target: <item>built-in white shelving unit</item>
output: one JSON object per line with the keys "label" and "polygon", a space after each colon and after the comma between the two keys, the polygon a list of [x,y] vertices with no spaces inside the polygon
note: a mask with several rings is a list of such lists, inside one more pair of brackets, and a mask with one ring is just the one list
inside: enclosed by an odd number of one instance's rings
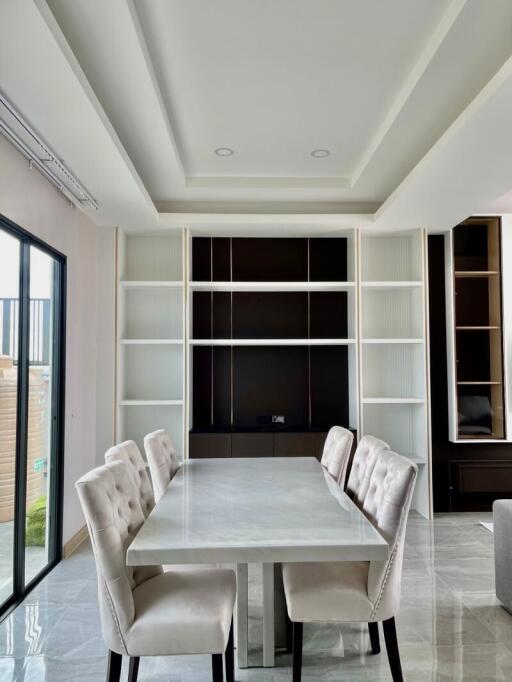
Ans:
{"label": "built-in white shelving unit", "polygon": [[186,353],[185,336],[185,247],[184,230],[163,234],[133,234],[118,232],[117,360],[117,398],[116,440],[134,439],[143,453],[143,439],[146,434],[158,428],[167,428],[181,458],[184,454]]}
{"label": "built-in white shelving unit", "polygon": [[[412,506],[425,516],[431,516],[429,411],[427,374],[428,362],[425,247],[426,236],[423,230],[384,234],[342,229],[328,237],[338,236],[347,238],[347,282],[308,282],[192,281],[192,230],[154,234],[126,234],[119,231],[118,244],[117,344],[117,441],[132,437],[142,449],[143,435],[157,428],[168,429],[181,457],[188,457],[188,432],[192,427],[194,347],[275,346],[346,346],[348,351],[349,398],[349,425],[361,436],[368,433],[386,440],[392,448],[416,462],[420,471]],[[193,292],[203,292],[214,296],[215,292],[312,292],[347,292],[347,338],[193,338]]]}
{"label": "built-in white shelving unit", "polygon": [[412,506],[427,517],[431,512],[430,485],[430,465],[429,413],[427,395],[427,325],[425,249],[425,235],[423,230],[384,234],[361,233],[359,250],[361,278],[360,297],[360,326],[359,347],[361,370],[361,435],[372,434],[388,442],[391,448],[415,461],[419,466],[419,474]]}

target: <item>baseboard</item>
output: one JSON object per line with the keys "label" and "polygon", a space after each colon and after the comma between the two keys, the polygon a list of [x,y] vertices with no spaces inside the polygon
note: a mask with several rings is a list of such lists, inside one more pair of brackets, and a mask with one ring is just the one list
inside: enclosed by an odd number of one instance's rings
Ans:
{"label": "baseboard", "polygon": [[87,526],[84,526],[80,529],[64,544],[63,549],[63,558],[67,558],[73,554],[84,541],[88,537],[88,533]]}

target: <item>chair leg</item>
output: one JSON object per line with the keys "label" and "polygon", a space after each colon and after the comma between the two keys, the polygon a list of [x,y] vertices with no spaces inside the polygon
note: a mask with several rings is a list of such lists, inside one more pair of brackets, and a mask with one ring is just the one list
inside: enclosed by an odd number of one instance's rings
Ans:
{"label": "chair leg", "polygon": [[380,642],[379,633],[378,622],[370,622],[368,624],[369,632],[372,654],[379,654],[381,650],[380,647]]}
{"label": "chair leg", "polygon": [[293,665],[292,682],[301,682],[302,660],[303,632],[303,622],[293,622]]}
{"label": "chair leg", "polygon": [[224,682],[223,667],[223,659],[222,654],[212,654],[212,682]]}
{"label": "chair leg", "polygon": [[393,682],[403,682],[403,677],[401,665],[397,638],[395,621],[394,617],[384,621],[383,622],[383,627],[386,646],[389,663],[392,676]]}
{"label": "chair leg", "polygon": [[228,641],[224,657],[225,657],[226,682],[234,682],[234,655],[233,632],[233,620],[231,620],[231,623]]}
{"label": "chair leg", "polygon": [[108,660],[107,675],[106,682],[119,682],[120,678],[122,662],[122,655],[109,650]]}
{"label": "chair leg", "polygon": [[130,657],[129,662],[128,682],[137,682],[139,665],[140,659],[139,657]]}
{"label": "chair leg", "polygon": [[291,619],[286,611],[286,652],[291,655],[293,648],[293,625]]}

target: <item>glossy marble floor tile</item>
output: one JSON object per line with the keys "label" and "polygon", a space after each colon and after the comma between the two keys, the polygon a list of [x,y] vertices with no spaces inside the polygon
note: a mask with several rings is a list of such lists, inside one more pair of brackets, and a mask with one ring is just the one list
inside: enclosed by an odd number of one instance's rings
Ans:
{"label": "glossy marble floor tile", "polygon": [[[479,520],[490,521],[491,514],[442,514],[430,522],[412,514],[408,525],[400,611],[397,617],[397,626],[405,678],[412,682],[485,682],[493,680],[512,680],[512,617],[496,600],[494,588],[493,535],[479,525]],[[95,682],[105,679],[106,657],[100,629],[94,564],[90,547],[86,544],[54,570],[0,626],[0,681],[5,682],[68,682],[72,680]],[[385,650],[378,656],[370,655],[367,628],[362,625],[306,625],[304,631],[303,682],[332,682],[391,681]],[[259,566],[250,566],[250,572],[249,669],[237,670],[236,679],[242,682],[283,682],[291,680],[291,657],[283,652],[277,654],[275,669],[259,669],[262,660],[261,573]],[[141,659],[140,682],[205,682],[210,679],[210,661],[208,656]],[[123,680],[127,673],[125,661]]]}

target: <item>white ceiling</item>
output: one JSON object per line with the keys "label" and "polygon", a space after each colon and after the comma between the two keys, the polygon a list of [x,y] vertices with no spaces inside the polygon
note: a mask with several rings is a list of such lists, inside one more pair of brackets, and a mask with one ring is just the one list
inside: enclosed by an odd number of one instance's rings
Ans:
{"label": "white ceiling", "polygon": [[[512,186],[512,158],[506,121],[512,116],[512,2],[506,0],[261,0],[19,0],[0,3],[0,82],[3,91],[70,167],[102,206],[94,217],[100,224],[119,224],[134,230],[171,222],[168,213],[311,213],[360,215],[360,222],[387,227],[448,227],[473,212],[489,210]],[[213,154],[217,147],[231,147],[235,153],[228,158]],[[328,158],[312,158],[313,149],[329,149]],[[511,195],[498,206],[512,208]]]}

